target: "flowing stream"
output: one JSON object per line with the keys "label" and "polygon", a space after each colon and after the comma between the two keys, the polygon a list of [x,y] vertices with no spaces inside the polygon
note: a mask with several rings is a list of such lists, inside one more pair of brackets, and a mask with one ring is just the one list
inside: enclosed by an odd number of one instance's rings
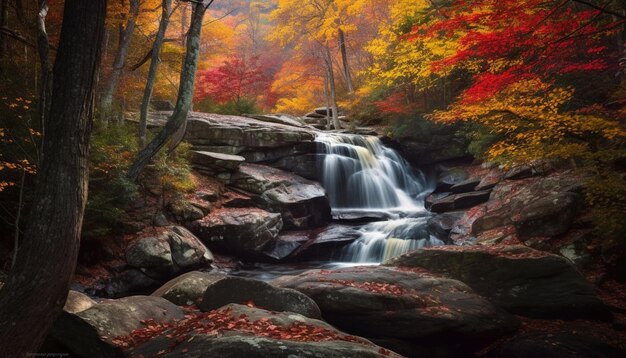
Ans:
{"label": "flowing stream", "polygon": [[321,182],[327,192],[334,219],[343,223],[350,223],[361,235],[354,242],[333,252],[329,260],[276,264],[258,263],[247,269],[238,271],[233,274],[269,281],[283,275],[296,275],[310,269],[329,269],[348,266],[378,264],[387,260],[418,248],[445,244],[429,234],[425,226],[430,214],[424,207],[424,198],[428,192],[424,175],[411,167],[398,153],[382,144],[378,137],[343,134],[325,134],[318,134],[319,151],[324,154],[322,166],[323,170]]}
{"label": "flowing stream", "polygon": [[377,137],[345,134],[322,134],[317,137],[316,141],[321,144],[324,155],[322,182],[330,201],[333,217],[339,220],[346,219],[367,221],[376,220],[357,227],[362,237],[333,255],[333,259],[342,262],[354,262],[379,263],[418,248],[444,244],[441,241],[431,236],[426,229],[426,224],[429,214],[424,207],[425,185],[426,181],[422,173],[412,169],[406,161],[392,149],[384,146]]}

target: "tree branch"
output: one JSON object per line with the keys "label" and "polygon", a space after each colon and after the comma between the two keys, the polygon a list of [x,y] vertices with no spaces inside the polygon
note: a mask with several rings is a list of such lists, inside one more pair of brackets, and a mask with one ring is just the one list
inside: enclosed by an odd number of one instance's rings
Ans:
{"label": "tree branch", "polygon": [[626,16],[617,12],[604,8],[606,7],[601,7],[584,0],[571,0],[571,1],[585,5],[602,12],[606,14],[609,14],[625,20],[626,20]]}

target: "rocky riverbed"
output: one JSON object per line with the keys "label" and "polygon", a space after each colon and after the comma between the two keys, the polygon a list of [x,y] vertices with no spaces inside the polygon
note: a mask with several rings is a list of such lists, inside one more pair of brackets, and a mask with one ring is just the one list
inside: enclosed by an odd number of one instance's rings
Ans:
{"label": "rocky riverbed", "polygon": [[[582,192],[585,178],[563,167],[541,163],[507,170],[464,160],[464,154],[429,163],[428,173],[435,173],[431,181],[415,173],[406,174],[420,185],[405,185],[401,194],[410,193],[412,213],[401,219],[411,221],[409,226],[393,223],[395,211],[370,211],[367,215],[339,216],[324,186],[324,155],[335,155],[315,140],[320,131],[293,118],[281,116],[239,117],[192,113],[186,139],[193,147],[192,161],[197,188],[186,200],[155,205],[163,189],[150,184],[149,174],[143,180],[147,194],[121,225],[128,233],[112,239],[105,248],[109,257],[96,265],[82,264],[62,315],[51,332],[44,352],[69,352],[80,357],[163,356],[285,357],[290,356],[349,357],[429,356],[440,357],[620,357],[626,355],[626,306],[618,289],[611,293],[601,289],[602,277],[592,275],[598,248],[590,239],[591,225],[585,213]],[[241,269],[260,262],[266,265],[332,263],[340,252],[367,240],[391,245],[380,250],[396,253],[380,265],[336,265],[308,270],[279,270],[279,275],[244,278]],[[366,159],[379,153],[384,163],[400,163],[397,158],[373,145]],[[367,226],[379,220],[391,223],[385,236]],[[155,126],[166,113],[153,113]],[[349,140],[358,146],[376,142]],[[434,157],[412,153],[408,158]],[[97,273],[99,280],[87,279]],[[409,240],[417,245],[404,245]]]}

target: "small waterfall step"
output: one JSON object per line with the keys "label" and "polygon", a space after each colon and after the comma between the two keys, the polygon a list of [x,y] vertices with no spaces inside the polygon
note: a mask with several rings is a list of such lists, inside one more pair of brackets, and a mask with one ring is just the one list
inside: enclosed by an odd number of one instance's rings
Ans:
{"label": "small waterfall step", "polygon": [[334,257],[340,261],[377,263],[421,247],[444,244],[429,235],[425,225],[430,214],[424,207],[423,199],[427,190],[424,175],[411,167],[396,151],[383,145],[377,137],[364,135],[329,133],[321,133],[316,138],[323,154],[322,173],[322,183],[327,193],[331,206],[333,219],[339,220],[365,223],[358,230],[362,233],[360,238],[337,253]]}

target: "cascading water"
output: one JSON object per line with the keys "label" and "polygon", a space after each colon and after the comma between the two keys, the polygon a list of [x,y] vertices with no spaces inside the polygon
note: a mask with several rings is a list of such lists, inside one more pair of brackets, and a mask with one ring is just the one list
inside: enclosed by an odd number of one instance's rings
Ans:
{"label": "cascading water", "polygon": [[413,171],[405,160],[393,150],[384,146],[377,137],[343,134],[321,134],[316,139],[325,154],[323,163],[322,184],[325,188],[331,205],[333,216],[338,219],[353,218],[383,218],[387,221],[371,222],[360,227],[361,237],[335,255],[339,261],[362,262],[380,262],[418,248],[444,244],[439,240],[430,236],[425,228],[428,214],[423,205],[425,180],[421,172]]}

